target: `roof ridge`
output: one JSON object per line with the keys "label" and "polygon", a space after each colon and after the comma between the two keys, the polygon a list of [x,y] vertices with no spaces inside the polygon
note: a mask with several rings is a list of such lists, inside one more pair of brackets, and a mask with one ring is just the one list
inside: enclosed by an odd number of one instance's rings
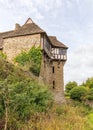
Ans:
{"label": "roof ridge", "polygon": [[34,23],[32,19],[29,17],[26,21],[24,25],[27,24],[29,24]]}
{"label": "roof ridge", "polygon": [[13,30],[0,33],[0,37],[1,36],[4,38],[13,37],[26,35],[35,34],[41,33],[45,33],[46,32],[35,23],[33,22],[34,23],[26,22],[28,23],[21,26],[21,27],[15,30],[16,29]]}
{"label": "roof ridge", "polygon": [[1,32],[0,35],[13,32],[16,30],[9,30],[11,31]]}
{"label": "roof ridge", "polygon": [[57,37],[55,36],[48,36],[53,46],[57,47],[64,48],[68,49],[68,47],[64,44],[58,40],[57,41]]}

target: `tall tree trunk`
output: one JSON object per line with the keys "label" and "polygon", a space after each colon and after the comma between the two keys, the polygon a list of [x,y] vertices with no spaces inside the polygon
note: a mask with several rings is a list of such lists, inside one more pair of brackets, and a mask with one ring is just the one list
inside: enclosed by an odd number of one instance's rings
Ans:
{"label": "tall tree trunk", "polygon": [[5,106],[5,123],[4,130],[7,130],[7,126],[8,118],[8,111],[7,106],[7,102],[6,101],[4,102]]}

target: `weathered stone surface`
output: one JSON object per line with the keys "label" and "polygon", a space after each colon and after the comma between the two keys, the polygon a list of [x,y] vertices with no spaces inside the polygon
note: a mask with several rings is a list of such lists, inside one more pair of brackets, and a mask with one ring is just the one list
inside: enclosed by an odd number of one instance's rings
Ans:
{"label": "weathered stone surface", "polygon": [[[64,76],[63,72],[64,62],[60,61],[61,62],[55,61],[50,61],[47,57],[43,55],[42,63],[41,68],[39,80],[39,82],[43,83],[47,85],[49,85],[55,96],[55,101],[59,101],[63,99],[64,95]],[[53,69],[54,67],[54,71]]]}
{"label": "weathered stone surface", "polygon": [[34,35],[29,35],[17,37],[9,38],[3,40],[3,52],[6,53],[7,57],[10,62],[14,59],[14,57],[20,53],[21,53],[22,50],[25,51],[29,50],[34,44],[36,47],[40,46],[40,34],[36,34]]}

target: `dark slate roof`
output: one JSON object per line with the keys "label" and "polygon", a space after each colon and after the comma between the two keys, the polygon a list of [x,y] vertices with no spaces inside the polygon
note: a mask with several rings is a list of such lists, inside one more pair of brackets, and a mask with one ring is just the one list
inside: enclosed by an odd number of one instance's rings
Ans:
{"label": "dark slate roof", "polygon": [[51,41],[52,46],[57,47],[64,48],[68,49],[68,47],[64,45],[64,44],[57,40],[56,36],[49,36],[49,40]]}
{"label": "dark slate roof", "polygon": [[[2,38],[7,38],[12,37],[21,36],[33,34],[43,33],[46,32],[33,22],[30,23],[25,23],[24,25],[19,27],[19,28],[12,31],[4,32],[5,33],[0,33],[0,36],[2,36]],[[27,22],[28,22],[28,21],[27,20]]]}

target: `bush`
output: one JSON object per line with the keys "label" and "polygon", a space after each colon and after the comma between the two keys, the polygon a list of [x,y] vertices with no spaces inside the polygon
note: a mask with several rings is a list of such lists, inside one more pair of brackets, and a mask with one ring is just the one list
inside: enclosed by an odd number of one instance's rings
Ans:
{"label": "bush", "polygon": [[88,91],[87,98],[89,100],[93,100],[93,88],[92,88]]}
{"label": "bush", "polygon": [[85,85],[87,86],[85,87],[92,88],[93,88],[93,76],[92,78],[88,78],[86,81]]}
{"label": "bush", "polygon": [[39,76],[41,66],[42,54],[40,47],[36,48],[34,46],[27,52],[23,51],[16,57],[15,57],[14,61],[18,63],[19,65],[24,66],[29,66],[28,70],[30,70],[34,75]]}
{"label": "bush", "polygon": [[[48,89],[45,87],[40,85],[32,79],[21,70],[23,69],[20,69],[12,65],[5,61],[1,58],[0,59],[0,66],[1,64],[0,71],[0,122],[3,122],[4,120],[4,124],[7,122],[8,127],[7,130],[11,130],[9,129],[15,130],[19,129],[19,124],[21,125],[29,120],[30,117],[37,113],[46,112],[52,105],[52,96]],[[8,121],[6,121],[6,117],[8,117],[7,120]],[[1,129],[1,125],[0,127]]]}
{"label": "bush", "polygon": [[[22,122],[23,123],[28,120],[29,120],[31,115],[33,115],[38,112],[46,112],[51,107],[52,103],[52,98],[51,94],[47,89],[46,87],[41,86],[36,83],[32,81],[31,81],[26,80],[15,83],[9,84],[5,81],[4,80],[1,84],[0,82],[0,118],[2,118],[7,115],[8,119],[8,127],[12,125],[11,122],[14,123],[18,123]],[[8,111],[8,113],[6,113],[6,108]],[[7,103],[7,105],[4,104]],[[16,125],[17,127],[17,124]]]}
{"label": "bush", "polygon": [[8,56],[1,51],[0,52],[0,57],[4,59],[8,58],[6,57]]}
{"label": "bush", "polygon": [[81,86],[77,87],[74,87],[70,92],[70,98],[76,100],[81,101],[86,95],[87,91],[85,87]]}
{"label": "bush", "polygon": [[30,58],[31,65],[30,70],[34,75],[39,76],[41,66],[42,54],[40,47],[37,48],[33,47],[32,47],[28,53],[28,54]]}
{"label": "bush", "polygon": [[77,84],[74,80],[73,82],[68,82],[65,87],[66,91],[66,93],[70,93],[70,92],[73,88],[77,86]]}
{"label": "bush", "polygon": [[29,57],[27,53],[28,52],[22,51],[19,55],[15,57],[14,62],[15,60],[18,64],[19,62],[19,65],[24,65],[29,61]]}

